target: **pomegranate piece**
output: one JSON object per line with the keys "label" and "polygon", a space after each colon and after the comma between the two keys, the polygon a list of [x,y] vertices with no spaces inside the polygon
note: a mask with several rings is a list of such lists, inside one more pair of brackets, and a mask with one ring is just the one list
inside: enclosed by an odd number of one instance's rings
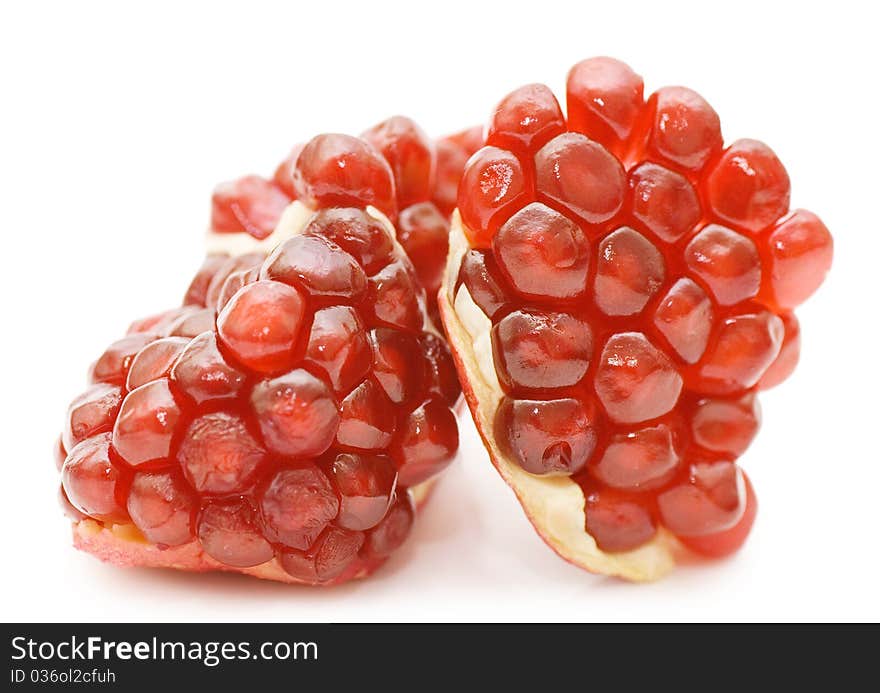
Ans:
{"label": "pomegranate piece", "polygon": [[218,185],[212,196],[211,227],[213,231],[224,233],[231,232],[245,232],[259,240],[268,237],[275,228],[285,207],[290,203],[290,197],[273,182],[254,175]]}
{"label": "pomegranate piece", "polygon": [[760,420],[756,392],[788,378],[798,359],[801,331],[792,310],[816,290],[830,266],[833,249],[829,230],[809,211],[789,212],[789,178],[770,148],[753,140],[738,140],[725,149],[718,115],[700,95],[684,87],[660,88],[645,101],[642,79],[626,65],[610,58],[591,58],[572,67],[566,85],[567,115],[546,87],[532,84],[511,92],[489,116],[486,144],[466,164],[450,229],[450,249],[439,306],[466,398],[494,465],[512,488],[541,536],[565,559],[591,570],[641,581],[658,577],[673,567],[681,545],[702,556],[724,556],[741,547],[751,529],[757,505],[750,484],[735,464],[756,435]]}
{"label": "pomegranate piece", "polygon": [[[370,574],[407,538],[415,516],[410,486],[423,498],[427,482],[451,462],[458,447],[457,423],[452,408],[461,394],[452,355],[427,318],[425,295],[411,263],[393,237],[394,227],[374,210],[349,207],[309,211],[295,207],[278,235],[287,237],[267,257],[264,250],[205,263],[191,287],[187,305],[133,323],[131,335],[113,345],[95,365],[92,386],[72,404],[54,455],[62,472],[61,507],[74,524],[75,545],[111,563],[193,570],[228,570],[285,582],[327,585]],[[428,231],[416,224],[409,229],[416,244],[428,241]],[[420,200],[404,210],[415,220],[428,202]]]}

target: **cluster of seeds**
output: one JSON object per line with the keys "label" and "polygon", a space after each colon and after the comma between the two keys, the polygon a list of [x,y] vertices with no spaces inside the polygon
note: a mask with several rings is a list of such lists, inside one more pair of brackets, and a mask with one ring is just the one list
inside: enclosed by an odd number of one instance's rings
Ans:
{"label": "cluster of seeds", "polygon": [[[459,441],[452,407],[461,392],[446,343],[427,327],[425,297],[410,262],[394,241],[385,222],[364,210],[387,193],[394,200],[395,184],[387,162],[360,139],[322,135],[305,146],[301,163],[292,170],[294,195],[316,209],[303,231],[265,255],[210,256],[191,284],[183,307],[133,323],[127,336],[112,345],[91,368],[89,389],[71,404],[59,449],[63,499],[71,516],[111,524],[133,523],[148,541],[161,548],[197,541],[206,554],[228,567],[256,566],[274,559],[295,579],[314,584],[339,581],[366,571],[392,553],[409,534],[414,510],[409,489],[435,475],[452,460]],[[264,218],[262,204],[227,207],[236,220]],[[341,156],[347,158],[349,179],[334,177]]]}
{"label": "cluster of seeds", "polygon": [[717,555],[736,549],[748,533],[756,506],[748,481],[735,463],[757,432],[759,417],[755,393],[787,378],[798,360],[799,328],[792,310],[819,286],[830,264],[833,243],[818,217],[804,210],[789,211],[789,176],[773,152],[759,141],[739,140],[724,148],[718,115],[700,95],[681,87],[662,88],[644,100],[642,79],[621,62],[601,57],[577,64],[567,81],[567,120],[551,90],[539,83],[520,88],[501,101],[488,124],[486,145],[468,161],[457,200],[463,228],[471,247],[462,260],[456,291],[463,285],[492,323],[493,364],[504,395],[495,417],[494,436],[507,455],[531,474],[568,474],[585,490],[586,529],[604,551],[627,551],[650,541],[661,525],[699,552]]}

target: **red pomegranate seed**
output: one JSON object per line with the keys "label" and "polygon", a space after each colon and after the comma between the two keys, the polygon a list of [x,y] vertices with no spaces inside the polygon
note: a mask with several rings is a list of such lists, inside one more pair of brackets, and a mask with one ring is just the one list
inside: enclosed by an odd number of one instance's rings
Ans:
{"label": "red pomegranate seed", "polygon": [[657,306],[654,315],[654,324],[676,353],[687,363],[696,363],[705,351],[714,323],[714,313],[711,301],[702,288],[690,279],[682,277],[669,290]]}
{"label": "red pomegranate seed", "polygon": [[542,312],[519,310],[509,314],[495,324],[492,330],[493,353],[498,376],[505,389],[510,392],[521,390],[543,390],[574,386],[585,376],[592,356],[592,333],[588,324],[582,319],[568,313]]}
{"label": "red pomegranate seed", "polygon": [[755,233],[771,225],[780,217],[788,212],[790,197],[790,184],[788,175],[783,166],[772,150],[763,143],[753,140],[738,140],[727,149],[709,173],[706,182],[706,197],[714,213],[725,223]]}
{"label": "red pomegranate seed", "polygon": [[294,349],[303,326],[305,302],[299,291],[281,282],[269,281],[259,281],[244,287],[234,296],[217,317],[217,330],[221,342],[237,360],[250,369],[263,373],[281,372],[294,363]]}
{"label": "red pomegranate seed", "polygon": [[217,495],[235,493],[244,491],[257,474],[267,457],[266,452],[251,433],[242,418],[225,412],[212,412],[194,419],[185,432],[177,450],[177,458],[188,481],[198,493]]}
{"label": "red pomegranate seed", "polygon": [[422,335],[421,342],[422,350],[426,358],[428,369],[428,387],[429,391],[439,396],[446,401],[449,406],[455,405],[461,393],[461,387],[457,374],[453,358],[445,341],[436,335],[427,332]]}
{"label": "red pomegranate seed", "polygon": [[760,412],[757,399],[752,393],[742,397],[733,399],[722,399],[708,398],[700,400],[695,407],[691,420],[691,430],[694,442],[704,449],[736,457],[741,456],[749,446],[757,432],[760,425]]}
{"label": "red pomegranate seed", "polygon": [[621,209],[627,188],[626,175],[619,161],[599,144],[578,133],[571,132],[560,135],[546,144],[535,156],[536,184],[540,193],[556,203],[563,206],[590,224],[600,224],[609,220]]}
{"label": "red pomegranate seed", "polygon": [[222,184],[215,189],[212,198],[211,229],[217,232],[245,232],[259,240],[266,238],[273,232],[282,212],[290,202],[290,198],[272,182],[258,176],[251,175]]}
{"label": "red pomegranate seed", "polygon": [[340,418],[336,441],[340,447],[364,450],[383,450],[390,444],[396,428],[396,423],[393,405],[381,387],[370,380],[366,380],[344,398],[340,405]]}
{"label": "red pomegranate seed", "polygon": [[632,332],[613,335],[605,344],[595,377],[595,384],[597,395],[611,418],[620,423],[633,423],[650,420],[671,411],[676,404],[683,385],[682,378],[669,358],[649,342],[643,334]]}
{"label": "red pomegranate seed", "polygon": [[382,224],[368,215],[363,210],[352,208],[328,208],[317,212],[306,227],[304,234],[324,237],[336,244],[356,259],[367,273],[374,273],[390,261],[393,245],[391,238]]}
{"label": "red pomegranate seed", "polygon": [[371,331],[369,336],[373,352],[373,369],[374,377],[390,400],[395,404],[412,401],[423,391],[426,373],[425,363],[420,350],[418,339],[410,334],[388,328],[379,328]]}
{"label": "red pomegranate seed", "polygon": [[800,327],[797,319],[793,313],[784,313],[779,316],[783,322],[784,332],[783,340],[778,356],[759,379],[758,388],[764,390],[774,387],[788,378],[793,372],[799,360],[801,339]]}
{"label": "red pomegranate seed", "polygon": [[698,463],[692,466],[689,479],[660,493],[657,499],[659,511],[665,526],[678,536],[698,536],[717,533],[731,528],[742,518],[745,508],[745,488],[742,474],[733,462],[722,461]]}
{"label": "red pomegranate seed", "polygon": [[411,531],[414,520],[415,511],[411,496],[407,491],[398,488],[395,500],[381,522],[367,533],[366,540],[363,547],[363,554],[367,557],[373,559],[386,557],[395,551],[405,542]]}
{"label": "red pomegranate seed", "polygon": [[461,133],[442,138],[436,142],[436,159],[435,180],[432,200],[442,214],[449,217],[456,206],[459,183],[468,159],[483,145],[482,136],[482,126],[477,126]]}
{"label": "red pomegranate seed", "polygon": [[585,60],[575,65],[568,74],[566,92],[569,129],[583,134],[599,142],[619,157],[623,152],[623,143],[629,138],[643,104],[643,80],[625,64],[611,58],[600,57]]}
{"label": "red pomegranate seed", "polygon": [[590,249],[585,235],[579,226],[554,210],[540,203],[532,203],[513,215],[499,230],[493,241],[492,246],[497,262],[511,284],[519,293],[528,298],[567,299],[584,294],[589,267]]}
{"label": "red pomegranate seed", "polygon": [[346,306],[333,306],[315,311],[308,344],[306,350],[305,363],[314,365],[327,375],[335,392],[347,393],[368,374],[372,364],[372,352],[362,322],[353,308]]}
{"label": "red pomegranate seed", "polygon": [[458,209],[471,245],[480,248],[488,247],[496,230],[515,207],[522,203],[526,195],[526,183],[522,165],[514,153],[494,147],[484,147],[470,158],[462,176],[461,190],[468,192],[458,196]]}
{"label": "red pomegranate seed", "polygon": [[649,126],[647,140],[648,152],[675,165],[691,170],[701,169],[722,146],[722,139],[719,116],[698,93],[683,87],[665,87],[654,93],[648,101]]}
{"label": "red pomegranate seed", "polygon": [[67,496],[63,486],[59,486],[58,490],[57,499],[60,507],[66,518],[70,521],[76,523],[87,518],[87,516],[85,515],[72,505]]}
{"label": "red pomegranate seed", "polygon": [[662,241],[669,243],[675,243],[693,229],[700,219],[702,214],[697,192],[684,176],[654,163],[644,163],[633,169],[629,174],[629,181],[631,200],[630,205],[632,216],[640,222],[653,234]]}
{"label": "red pomegranate seed", "polygon": [[206,256],[201,267],[191,282],[184,297],[183,303],[186,305],[207,306],[206,300],[208,288],[215,274],[227,260],[226,256],[219,254],[210,254]]}
{"label": "red pomegranate seed", "polygon": [[212,330],[214,326],[215,312],[214,308],[205,308],[183,316],[170,325],[167,331],[167,336],[178,336],[188,338],[192,338],[204,332]]}
{"label": "red pomegranate seed", "polygon": [[209,556],[226,565],[236,567],[247,567],[256,566],[272,559],[274,555],[274,549],[260,532],[255,511],[245,498],[238,498],[210,501],[203,507],[198,520],[198,535],[201,546]]}
{"label": "red pomegranate seed", "polygon": [[674,431],[667,423],[653,425],[612,436],[601,457],[591,467],[592,474],[607,486],[621,490],[634,491],[656,488],[669,480],[676,469],[680,459],[676,446]]}
{"label": "red pomegranate seed", "polygon": [[127,375],[126,390],[131,391],[145,384],[168,376],[175,361],[191,340],[183,337],[167,337],[148,344],[133,359]]}
{"label": "red pomegranate seed", "polygon": [[215,307],[216,312],[220,312],[240,289],[249,284],[253,283],[259,279],[261,267],[254,267],[244,270],[239,270],[232,273],[226,278],[217,296]]}
{"label": "red pomegranate seed", "polygon": [[706,535],[692,536],[680,536],[680,541],[692,550],[704,556],[712,558],[718,558],[726,556],[738,550],[746,540],[756,517],[758,504],[752,485],[745,473],[741,472],[745,486],[745,509],[739,521],[728,529]]}
{"label": "red pomegranate seed", "polygon": [[458,285],[463,284],[468,290],[473,300],[490,319],[494,320],[507,305],[508,298],[505,293],[504,286],[504,280],[498,267],[493,253],[472,249],[467,252],[462,260],[458,278]]}
{"label": "red pomegranate seed", "polygon": [[182,479],[168,472],[139,472],[134,475],[128,497],[127,510],[133,522],[148,540],[160,546],[177,546],[191,541],[194,537],[194,521],[198,506],[196,497]]}
{"label": "red pomegranate seed", "polygon": [[803,210],[797,210],[782,220],[770,233],[768,240],[769,287],[772,300],[783,309],[790,309],[799,305],[813,294],[822,282],[830,267],[833,253],[833,242],[830,234],[820,219],[810,212]]}
{"label": "red pomegranate seed", "polygon": [[122,399],[122,393],[119,387],[105,383],[98,383],[91,386],[81,395],[72,402],[68,409],[65,428],[59,443],[62,450],[69,450],[82,441],[96,434],[111,430],[119,410]]}
{"label": "red pomegranate seed", "polygon": [[504,98],[496,107],[490,119],[486,139],[487,145],[533,153],[550,139],[565,131],[565,121],[557,100],[550,89],[542,84],[531,84],[519,88]]}
{"label": "red pomegranate seed", "polygon": [[690,386],[696,391],[711,394],[725,394],[737,392],[754,386],[776,358],[780,350],[784,336],[784,327],[779,317],[766,311],[761,313],[741,315],[729,318],[722,323],[716,343],[700,364],[698,374]]}
{"label": "red pomegranate seed", "polygon": [[299,155],[304,147],[304,144],[297,144],[292,149],[288,156],[279,165],[274,172],[272,180],[290,199],[296,199],[296,194],[293,184],[293,172]]}
{"label": "red pomegranate seed", "polygon": [[291,576],[310,584],[323,584],[340,576],[357,558],[358,553],[365,540],[364,533],[331,526],[324,531],[307,551],[288,550],[280,554],[281,565]]}
{"label": "red pomegranate seed", "polygon": [[293,175],[293,183],[297,199],[314,208],[335,206],[344,207],[348,206],[361,208],[372,205],[392,219],[396,216],[396,197],[392,171],[385,159],[370,145],[362,139],[340,134],[326,134],[315,137],[305,145],[297,160]]}
{"label": "red pomegranate seed", "polygon": [[71,449],[62,469],[62,482],[64,491],[71,504],[79,511],[88,516],[104,522],[125,522],[128,518],[125,508],[118,502],[120,487],[124,482],[124,472],[111,461],[110,447],[111,433],[102,433],[86,439]]}
{"label": "red pomegranate seed", "polygon": [[437,399],[430,399],[412,411],[401,424],[392,451],[398,469],[400,483],[406,486],[416,485],[435,475],[449,464],[458,448],[458,432],[455,417],[447,403]]}
{"label": "red pomegranate seed", "polygon": [[596,444],[596,433],[594,429],[595,415],[577,399],[537,400],[519,400],[504,398],[498,408],[494,426],[496,438],[512,458],[525,470],[534,474],[571,474],[583,468],[592,454]]}
{"label": "red pomegranate seed", "polygon": [[275,280],[299,289],[311,297],[353,301],[358,301],[365,293],[367,282],[366,275],[356,260],[334,243],[321,236],[309,236],[301,235],[290,239],[278,246],[267,259],[260,273],[260,278]]}
{"label": "red pomegranate seed", "polygon": [[442,280],[448,248],[449,223],[433,203],[423,202],[408,207],[401,212],[398,223],[398,239],[410,259],[425,290],[430,305],[436,305],[436,299]]}
{"label": "red pomegranate seed", "polygon": [[145,346],[156,339],[156,335],[148,333],[134,333],[114,342],[92,366],[89,379],[93,383],[104,382],[119,385],[124,385],[131,362],[137,353]]}
{"label": "red pomegranate seed", "polygon": [[159,462],[169,457],[175,430],[181,417],[181,410],[171,391],[167,378],[151,382],[138,388],[127,395],[123,401],[113,429],[112,440],[114,449],[129,465],[136,466],[151,462]]}
{"label": "red pomegranate seed", "polygon": [[416,332],[421,331],[424,321],[417,288],[417,283],[412,274],[411,269],[400,262],[393,262],[369,278],[368,305],[377,322],[389,327]]}
{"label": "red pomegranate seed", "polygon": [[430,198],[434,169],[434,148],[430,139],[414,121],[404,116],[395,116],[380,123],[363,133],[362,137],[374,147],[387,161],[393,174],[398,204],[401,209]]}
{"label": "red pomegranate seed", "polygon": [[628,227],[622,227],[609,234],[600,242],[594,287],[594,299],[599,309],[607,315],[617,316],[630,315],[640,312],[663,284],[666,271],[662,254],[645,237]]}
{"label": "red pomegranate seed", "polygon": [[632,550],[648,542],[656,534],[656,524],[648,510],[641,504],[608,488],[587,494],[585,504],[586,530],[595,539],[597,544],[602,551],[617,552]]}
{"label": "red pomegranate seed", "polygon": [[753,297],[757,294],[761,280],[761,268],[757,250],[753,242],[744,236],[717,224],[711,224],[700,231],[690,242],[685,250],[685,260],[690,270],[707,284],[717,301],[722,305],[732,305]]}
{"label": "red pomegranate seed", "polygon": [[189,305],[185,305],[174,309],[155,314],[149,316],[135,321],[130,324],[126,332],[126,336],[139,335],[153,335],[153,339],[158,335],[162,334],[165,329],[180,316],[186,314],[194,308]]}
{"label": "red pomegranate seed", "polygon": [[243,388],[245,381],[245,374],[229,365],[218,348],[216,334],[212,332],[206,332],[193,339],[186,347],[171,368],[170,379],[180,391],[191,399],[198,405],[211,401],[222,400],[236,397]]}
{"label": "red pomegranate seed", "polygon": [[385,515],[393,499],[397,482],[397,473],[393,462],[389,457],[359,453],[344,452],[337,455],[331,464],[329,476],[340,499],[340,508],[336,522],[342,528],[361,531],[369,529],[377,525]]}
{"label": "red pomegranate seed", "polygon": [[210,308],[219,308],[221,294],[229,277],[239,271],[252,269],[261,266],[265,259],[265,255],[261,253],[249,253],[228,258],[217,270],[211,280],[206,293],[205,305]]}
{"label": "red pomegranate seed", "polygon": [[308,458],[320,455],[333,443],[339,424],[339,418],[331,389],[320,379],[303,369],[297,369],[274,379],[260,382],[254,386],[250,400],[255,417],[267,447],[274,453],[287,457]]}
{"label": "red pomegranate seed", "polygon": [[260,508],[264,533],[269,540],[300,550],[307,550],[318,536],[337,515],[339,510],[339,501],[327,477],[312,463],[299,467],[281,469],[272,476],[260,495]]}

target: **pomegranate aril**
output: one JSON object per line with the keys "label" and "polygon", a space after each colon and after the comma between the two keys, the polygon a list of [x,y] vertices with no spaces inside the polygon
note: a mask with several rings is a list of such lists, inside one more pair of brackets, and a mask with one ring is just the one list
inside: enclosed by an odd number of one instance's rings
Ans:
{"label": "pomegranate aril", "polygon": [[122,402],[112,433],[113,448],[130,466],[138,466],[146,463],[164,461],[170,454],[174,433],[182,414],[180,407],[173,394],[167,379],[161,379],[146,384],[129,393]]}
{"label": "pomegranate aril", "polygon": [[368,374],[372,363],[372,354],[362,322],[353,308],[346,306],[333,306],[315,311],[304,363],[314,365],[326,374],[335,392],[348,392]]}
{"label": "pomegranate aril", "polygon": [[736,399],[721,399],[709,398],[700,400],[696,405],[691,417],[691,433],[695,444],[707,450],[728,455],[734,458],[741,456],[749,446],[757,432],[760,425],[760,411],[757,398],[751,393]]}
{"label": "pomegranate aril", "polygon": [[411,412],[405,420],[401,422],[391,453],[397,466],[400,484],[408,487],[418,484],[435,475],[451,462],[458,448],[458,432],[455,416],[444,401],[437,399],[429,399]]}
{"label": "pomegranate aril", "polygon": [[63,513],[68,520],[74,523],[78,523],[82,520],[87,519],[87,516],[73,506],[67,496],[63,486],[59,485],[58,490],[57,499],[60,507]]}
{"label": "pomegranate aril", "polygon": [[111,433],[102,433],[84,440],[70,450],[62,469],[62,479],[63,489],[70,502],[77,510],[90,517],[105,522],[124,522],[128,520],[127,512],[119,500],[120,495],[120,485],[124,483],[124,472],[112,462],[110,449],[111,441]]}
{"label": "pomegranate aril", "polygon": [[331,526],[324,531],[307,551],[290,550],[282,552],[279,557],[281,565],[287,573],[301,581],[314,585],[326,583],[340,576],[356,559],[365,539],[364,533]]}
{"label": "pomegranate aril", "polygon": [[566,97],[569,128],[599,142],[616,155],[621,155],[644,103],[642,78],[636,74],[626,64],[611,58],[599,57],[585,60],[575,65],[569,72],[566,87]]}
{"label": "pomegranate aril", "polygon": [[211,280],[206,293],[205,303],[206,307],[218,309],[221,295],[229,277],[240,271],[252,269],[261,265],[265,259],[265,255],[261,253],[249,253],[228,258],[218,269]]}
{"label": "pomegranate aril", "polygon": [[594,427],[595,416],[591,409],[578,400],[570,398],[551,400],[518,400],[505,397],[498,407],[494,424],[494,434],[497,441],[512,459],[526,471],[535,474],[572,474],[585,466],[594,451],[597,437]]}
{"label": "pomegranate aril", "polygon": [[318,536],[337,515],[339,510],[339,501],[326,475],[312,463],[298,467],[281,469],[272,476],[260,494],[260,510],[264,535],[270,540],[300,550],[307,550]]}
{"label": "pomegranate aril", "polygon": [[753,140],[743,139],[733,143],[713,166],[706,179],[706,199],[713,212],[724,222],[753,233],[758,232],[774,223],[779,218],[788,212],[790,197],[790,184],[788,174],[774,152],[763,143]]}
{"label": "pomegranate aril", "polygon": [[407,490],[398,487],[395,500],[383,518],[377,526],[367,532],[366,539],[362,549],[363,555],[371,560],[386,557],[395,551],[403,544],[410,534],[414,521],[415,509],[411,496]]}
{"label": "pomegranate aril", "polygon": [[245,374],[227,363],[217,345],[216,333],[212,331],[203,333],[190,341],[171,368],[170,379],[179,391],[186,395],[198,405],[211,401],[235,398],[245,384]]}
{"label": "pomegranate aril", "polygon": [[397,238],[414,266],[416,274],[426,293],[430,305],[435,306],[442,279],[448,248],[449,223],[432,202],[423,202],[410,206],[402,211],[399,218]]}
{"label": "pomegranate aril", "polygon": [[784,328],[784,335],[782,344],[778,355],[761,377],[758,383],[758,389],[765,390],[774,387],[788,378],[793,372],[798,364],[800,355],[801,335],[799,323],[794,313],[785,313],[780,315]]}
{"label": "pomegranate aril", "polygon": [[688,479],[661,492],[657,498],[659,513],[665,527],[677,535],[684,536],[697,536],[713,534],[732,528],[741,518],[745,509],[745,486],[742,474],[732,461],[702,462],[692,465]]}
{"label": "pomegranate aril", "polygon": [[590,224],[600,224],[609,220],[621,209],[627,188],[626,175],[619,161],[600,144],[578,133],[568,132],[558,136],[546,144],[535,156],[535,172],[538,195],[546,197],[567,209]]}
{"label": "pomegranate aril", "polygon": [[300,235],[290,239],[278,246],[266,260],[260,273],[260,278],[274,280],[300,289],[313,298],[357,301],[363,296],[367,284],[366,275],[354,258],[325,237]]}
{"label": "pomegranate aril", "polygon": [[439,139],[435,144],[436,158],[435,177],[432,200],[443,215],[450,216],[455,208],[459,184],[468,159],[483,145],[482,136],[482,126],[478,126],[467,131]]}
{"label": "pomegranate aril", "polygon": [[304,235],[322,237],[336,244],[355,258],[368,273],[376,272],[390,261],[390,256],[393,250],[393,241],[384,225],[359,208],[329,208],[318,211],[312,218],[304,230]]}
{"label": "pomegranate aril", "polygon": [[340,419],[336,437],[337,444],[342,447],[363,450],[383,450],[390,444],[396,428],[396,422],[393,406],[383,390],[379,385],[370,380],[366,380],[345,397],[340,404],[339,411]]}
{"label": "pomegranate aril", "polygon": [[307,458],[318,456],[327,450],[334,440],[339,424],[339,417],[331,390],[322,380],[303,369],[297,369],[274,379],[260,382],[254,386],[250,400],[253,411],[266,445],[272,452],[286,457]]}
{"label": "pomegranate aril", "polygon": [[212,330],[214,326],[215,312],[214,308],[205,308],[191,313],[180,318],[172,323],[168,328],[166,332],[167,336],[175,336],[187,338],[192,338],[206,331]]}
{"label": "pomegranate aril", "polygon": [[90,376],[90,382],[94,383],[103,382],[119,385],[124,385],[130,365],[136,354],[148,344],[156,339],[157,335],[149,333],[132,333],[113,343],[91,367]]}
{"label": "pomegranate aril", "polygon": [[781,221],[770,233],[767,239],[768,275],[767,281],[771,300],[782,309],[791,309],[801,304],[818,288],[830,268],[833,254],[833,242],[828,230],[818,217],[805,210],[797,210]]}
{"label": "pomegranate aril", "polygon": [[274,555],[274,548],[262,535],[257,523],[257,516],[253,508],[245,498],[240,497],[207,502],[202,509],[198,521],[198,535],[201,546],[208,555],[223,564],[234,567],[247,567],[256,566],[271,560]]}
{"label": "pomegranate aril", "polygon": [[504,288],[504,279],[495,260],[494,253],[481,250],[471,249],[465,255],[462,260],[456,285],[464,285],[467,289],[475,304],[492,320],[504,309],[508,301]]}
{"label": "pomegranate aril", "polygon": [[286,158],[279,164],[274,173],[272,180],[289,198],[296,199],[296,193],[293,186],[293,172],[299,155],[304,147],[302,143],[294,146]]}
{"label": "pomegranate aril", "polygon": [[90,387],[72,402],[68,409],[64,430],[59,445],[61,450],[69,450],[79,443],[93,435],[111,430],[119,409],[123,395],[120,387],[104,383],[96,383]]}
{"label": "pomegranate aril", "polygon": [[185,482],[176,475],[166,472],[137,472],[133,478],[127,501],[127,509],[133,523],[148,540],[160,546],[177,546],[191,541],[194,537],[195,514],[198,508],[197,499]]}
{"label": "pomegranate aril", "polygon": [[754,490],[747,475],[740,470],[745,486],[745,508],[739,520],[730,528],[709,534],[694,536],[678,536],[679,541],[693,551],[704,556],[712,558],[720,558],[731,554],[739,549],[747,538],[756,517],[758,504]]}
{"label": "pomegranate aril", "polygon": [[457,205],[468,239],[472,247],[485,248],[489,246],[496,231],[510,213],[526,199],[526,177],[519,159],[512,152],[494,147],[484,147],[470,158],[463,173]]}
{"label": "pomegranate aril", "polygon": [[712,302],[700,286],[688,278],[680,278],[669,290],[656,307],[654,315],[654,325],[680,357],[688,363],[696,363],[705,351],[713,327],[714,313]]}
{"label": "pomegranate aril", "polygon": [[601,311],[607,315],[618,316],[630,315],[640,312],[659,289],[665,278],[665,266],[662,254],[645,237],[628,227],[622,227],[605,237],[599,244],[598,261],[594,286],[594,300]]}
{"label": "pomegranate aril", "polygon": [[701,218],[700,202],[696,191],[688,180],[683,175],[654,163],[643,163],[629,173],[629,182],[631,199],[630,206],[632,215],[659,239],[667,243],[675,243],[692,229]]}
{"label": "pomegranate aril", "polygon": [[592,357],[592,333],[590,327],[583,319],[567,313],[545,312],[518,310],[507,315],[494,326],[491,332],[494,360],[500,382],[508,392],[523,390],[536,391],[574,386],[585,376]]}
{"label": "pomegranate aril", "polygon": [[401,262],[393,262],[369,278],[368,305],[376,321],[389,327],[417,332],[421,331],[424,321],[421,306],[418,299],[419,290],[410,269]]}
{"label": "pomegranate aril", "polygon": [[426,377],[425,364],[417,338],[411,334],[388,328],[378,328],[370,331],[369,336],[373,354],[373,376],[393,403],[398,404],[412,400],[423,391]]}
{"label": "pomegranate aril", "polygon": [[589,269],[590,247],[586,236],[580,226],[561,214],[541,203],[532,203],[514,214],[499,230],[492,242],[492,248],[499,265],[511,286],[524,297],[539,299],[570,299],[584,294]]}
{"label": "pomegranate aril", "polygon": [[245,422],[241,417],[225,412],[211,412],[194,419],[187,428],[177,450],[177,459],[187,479],[196,491],[202,494],[221,495],[245,491],[267,458],[266,452],[249,430]]}
{"label": "pomegranate aril", "polygon": [[359,453],[344,452],[336,455],[331,464],[329,476],[339,496],[340,506],[336,524],[345,529],[362,531],[372,528],[380,522],[385,515],[393,499],[397,482],[397,473],[392,459],[384,456]]}
{"label": "pomegranate aril", "polygon": [[339,206],[363,208],[372,205],[393,219],[397,212],[395,188],[391,168],[384,158],[367,142],[358,138],[340,134],[323,134],[314,138],[305,145],[296,162],[293,175],[293,185],[297,198],[312,208]]}
{"label": "pomegranate aril", "polygon": [[601,550],[611,552],[621,552],[635,549],[649,541],[656,533],[656,523],[650,512],[640,503],[610,489],[595,490],[586,495],[585,508],[585,529],[594,539]]}
{"label": "pomegranate aril", "polygon": [[378,124],[362,134],[362,138],[371,144],[387,161],[393,174],[398,204],[401,209],[418,202],[429,199],[434,172],[434,148],[432,142],[417,124],[409,118],[402,116],[395,116]]}
{"label": "pomegranate aril", "polygon": [[190,342],[188,338],[175,336],[157,340],[144,347],[132,360],[127,377],[126,390],[131,391],[145,384],[168,376],[174,364],[178,357]]}
{"label": "pomegranate aril", "polygon": [[689,384],[693,390],[710,394],[729,394],[748,389],[755,385],[779,354],[784,336],[784,327],[780,317],[765,311],[760,313],[741,315],[729,318],[722,323],[719,335],[713,347],[700,363],[696,376]]}
{"label": "pomegranate aril", "polygon": [[671,478],[679,462],[679,454],[676,448],[675,434],[669,424],[661,423],[657,425],[615,434],[611,437],[602,455],[590,468],[593,475],[607,486],[628,491],[637,491],[656,488]]}
{"label": "pomegranate aril", "polygon": [[263,373],[280,372],[293,365],[295,358],[294,348],[302,330],[305,314],[305,300],[299,291],[281,282],[269,281],[258,281],[239,290],[217,317],[217,331],[221,342],[237,360],[250,369]]}
{"label": "pomegranate aril", "polygon": [[697,93],[684,87],[665,87],[654,93],[648,101],[646,112],[648,116],[647,148],[649,153],[682,168],[695,171],[701,169],[713,155],[721,149],[723,143],[719,117],[712,107]]}
{"label": "pomegranate aril", "polygon": [[153,339],[157,338],[172,323],[181,316],[187,314],[195,307],[191,305],[185,305],[170,310],[148,316],[135,321],[130,324],[126,332],[126,336],[139,335],[152,335]]}
{"label": "pomegranate aril", "polygon": [[496,107],[490,119],[486,139],[487,144],[495,147],[520,150],[526,152],[534,152],[550,139],[565,131],[565,121],[557,100],[550,89],[542,84],[531,84],[519,88],[504,98]]}
{"label": "pomegranate aril", "polygon": [[205,257],[202,265],[191,282],[184,297],[183,304],[187,305],[206,306],[208,288],[216,272],[224,265],[228,258],[224,255],[220,254],[210,254]]}
{"label": "pomegranate aril", "polygon": [[710,224],[701,230],[688,244],[684,252],[685,260],[690,270],[707,284],[717,301],[723,305],[732,305],[754,297],[759,291],[761,279],[761,267],[757,249],[750,239],[725,227],[715,224]]}
{"label": "pomegranate aril", "polygon": [[249,269],[236,271],[230,274],[225,280],[217,296],[214,308],[219,313],[241,288],[258,280],[261,268],[258,266]]}
{"label": "pomegranate aril", "polygon": [[683,385],[682,378],[668,356],[651,344],[642,333],[631,332],[613,335],[605,344],[595,377],[595,387],[598,396],[609,416],[618,423],[634,423],[652,419],[671,411],[676,404]]}
{"label": "pomegranate aril", "polygon": [[457,374],[453,358],[446,343],[443,339],[432,333],[427,332],[422,335],[421,342],[422,350],[426,358],[428,371],[428,391],[438,395],[451,406],[456,403],[461,393],[461,387]]}
{"label": "pomegranate aril", "polygon": [[290,202],[290,198],[271,181],[251,174],[240,179],[222,184],[215,189],[212,198],[211,225],[212,230],[218,232],[244,232],[261,241],[272,233],[284,209]]}

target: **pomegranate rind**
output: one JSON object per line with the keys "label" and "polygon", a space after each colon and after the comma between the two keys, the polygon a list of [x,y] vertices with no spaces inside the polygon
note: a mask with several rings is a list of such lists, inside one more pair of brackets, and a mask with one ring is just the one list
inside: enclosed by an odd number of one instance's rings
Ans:
{"label": "pomegranate rind", "polygon": [[[461,260],[470,247],[457,209],[452,218],[447,266],[438,301],[441,314],[464,394],[475,424],[494,467],[513,491],[538,534],[563,559],[588,571],[638,582],[655,581],[670,572],[675,565],[677,556],[684,550],[674,536],[661,528],[650,542],[634,550],[618,553],[603,552],[585,529],[585,497],[579,485],[566,476],[536,476],[527,472],[502,452],[492,435],[492,422],[503,393],[494,374],[491,352],[480,346],[488,340],[475,336],[474,330],[487,334],[492,324],[471,299],[466,287],[461,286],[456,294],[456,282]],[[482,319],[486,324],[477,326]]]}

